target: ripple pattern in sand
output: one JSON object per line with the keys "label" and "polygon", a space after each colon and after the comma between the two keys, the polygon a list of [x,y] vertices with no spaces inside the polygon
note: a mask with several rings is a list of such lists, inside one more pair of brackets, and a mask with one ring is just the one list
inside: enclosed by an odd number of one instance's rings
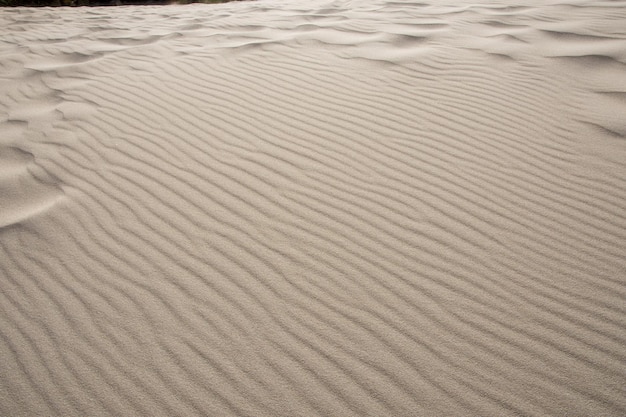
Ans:
{"label": "ripple pattern in sand", "polygon": [[74,9],[65,11],[62,29],[53,10],[10,9],[1,13],[0,193],[0,415],[94,416],[133,415],[157,416],[219,416],[626,415],[626,307],[626,124],[623,11],[615,2],[518,6],[512,2],[486,6],[394,1],[287,2],[270,0],[209,6]]}

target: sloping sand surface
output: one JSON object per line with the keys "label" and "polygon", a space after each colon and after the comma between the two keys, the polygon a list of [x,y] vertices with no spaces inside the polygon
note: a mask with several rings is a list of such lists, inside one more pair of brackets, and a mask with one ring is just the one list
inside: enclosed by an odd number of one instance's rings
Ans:
{"label": "sloping sand surface", "polygon": [[540,1],[260,0],[219,5],[0,10],[0,416],[625,416],[626,404],[626,1]]}

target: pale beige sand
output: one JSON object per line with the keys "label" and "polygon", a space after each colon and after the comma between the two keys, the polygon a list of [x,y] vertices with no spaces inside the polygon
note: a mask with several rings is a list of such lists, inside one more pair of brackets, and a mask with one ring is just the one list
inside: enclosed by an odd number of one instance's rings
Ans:
{"label": "pale beige sand", "polygon": [[626,1],[530,1],[264,0],[223,5],[76,9],[0,10],[0,414],[5,416],[626,416]]}

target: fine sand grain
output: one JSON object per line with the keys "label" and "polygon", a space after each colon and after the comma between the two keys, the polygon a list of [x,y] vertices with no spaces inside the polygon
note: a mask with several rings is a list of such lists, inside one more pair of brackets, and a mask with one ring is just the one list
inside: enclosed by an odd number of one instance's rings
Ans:
{"label": "fine sand grain", "polygon": [[626,1],[558,0],[532,1],[262,0],[224,4],[155,7],[0,9],[0,416],[626,416]]}

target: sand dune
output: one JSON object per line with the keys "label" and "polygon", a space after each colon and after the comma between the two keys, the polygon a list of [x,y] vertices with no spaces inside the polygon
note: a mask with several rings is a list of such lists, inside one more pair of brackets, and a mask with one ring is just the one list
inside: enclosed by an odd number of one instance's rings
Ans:
{"label": "sand dune", "polygon": [[0,15],[0,415],[6,416],[542,416],[624,416],[626,410],[626,1],[517,2],[502,0],[496,3],[362,0],[306,1],[261,0],[217,5],[55,9],[2,9]]}

